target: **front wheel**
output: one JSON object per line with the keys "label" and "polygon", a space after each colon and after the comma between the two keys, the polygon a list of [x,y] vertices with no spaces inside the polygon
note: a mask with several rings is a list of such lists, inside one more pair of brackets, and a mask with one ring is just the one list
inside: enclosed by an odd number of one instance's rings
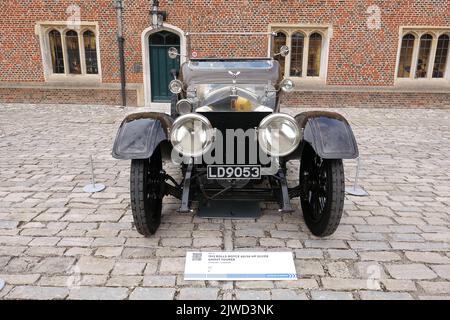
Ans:
{"label": "front wheel", "polygon": [[131,207],[135,226],[138,232],[145,236],[153,235],[159,227],[161,221],[162,201],[163,197],[162,190],[162,183],[161,179],[162,163],[161,154],[159,148],[154,151],[150,159],[142,159],[132,160],[131,164],[130,181],[130,189]]}
{"label": "front wheel", "polygon": [[343,210],[345,194],[345,184],[343,163],[341,159],[323,159],[317,155],[311,147],[306,145],[302,155],[300,167],[300,183],[302,187],[300,202],[306,224],[312,233],[317,236],[322,237],[329,236],[335,232],[340,222]]}

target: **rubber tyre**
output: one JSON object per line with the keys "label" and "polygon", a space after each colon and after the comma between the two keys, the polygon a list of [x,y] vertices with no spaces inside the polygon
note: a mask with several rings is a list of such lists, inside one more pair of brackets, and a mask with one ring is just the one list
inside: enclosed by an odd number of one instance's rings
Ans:
{"label": "rubber tyre", "polygon": [[139,233],[147,237],[153,235],[157,230],[161,221],[162,201],[162,197],[158,196],[151,196],[152,190],[157,190],[162,187],[159,185],[150,183],[151,177],[157,176],[162,169],[162,163],[160,151],[158,147],[150,159],[138,160],[132,160],[131,164],[130,181],[130,190],[131,206],[133,217],[135,227]]}
{"label": "rubber tyre", "polygon": [[327,188],[324,192],[325,196],[325,203],[319,216],[314,216],[314,211],[309,201],[305,199],[303,195],[300,198],[300,202],[306,224],[311,232],[316,236],[321,237],[331,236],[337,229],[341,219],[343,211],[345,195],[345,183],[343,163],[341,159],[320,159],[310,147],[303,151],[300,168],[300,181],[302,185],[306,182],[302,180],[302,176],[308,166],[314,157],[316,157],[323,161],[323,168],[322,170],[326,172],[326,179],[324,179]]}

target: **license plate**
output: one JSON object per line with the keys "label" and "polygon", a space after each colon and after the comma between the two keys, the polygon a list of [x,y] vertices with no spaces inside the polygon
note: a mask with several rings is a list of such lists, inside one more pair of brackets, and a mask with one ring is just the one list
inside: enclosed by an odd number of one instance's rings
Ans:
{"label": "license plate", "polygon": [[207,168],[207,178],[210,179],[261,179],[261,167],[254,165],[249,166],[231,165],[209,165]]}

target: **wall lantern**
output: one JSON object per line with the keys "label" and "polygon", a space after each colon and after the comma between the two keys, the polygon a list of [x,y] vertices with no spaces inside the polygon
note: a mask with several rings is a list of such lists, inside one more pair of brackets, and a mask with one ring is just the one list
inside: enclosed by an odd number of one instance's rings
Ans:
{"label": "wall lantern", "polygon": [[160,11],[159,8],[159,2],[158,0],[154,0],[152,1],[151,20],[151,24],[153,28],[159,28],[163,26],[163,22],[166,21],[167,16],[167,12],[165,11]]}

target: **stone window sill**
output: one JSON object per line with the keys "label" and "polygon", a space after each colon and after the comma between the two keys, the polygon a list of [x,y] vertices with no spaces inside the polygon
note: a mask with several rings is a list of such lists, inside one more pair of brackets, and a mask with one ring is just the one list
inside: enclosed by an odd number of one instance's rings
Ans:
{"label": "stone window sill", "polygon": [[63,83],[72,84],[84,84],[88,83],[91,84],[101,83],[101,79],[100,75],[73,75],[53,74],[48,76],[46,80],[46,82],[50,83],[54,83],[65,84]]}

